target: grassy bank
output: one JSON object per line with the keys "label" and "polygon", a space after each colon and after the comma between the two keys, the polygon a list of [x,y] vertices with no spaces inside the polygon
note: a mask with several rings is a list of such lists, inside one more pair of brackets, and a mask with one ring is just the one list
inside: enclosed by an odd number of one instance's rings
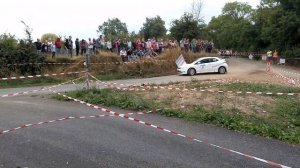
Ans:
{"label": "grassy bank", "polygon": [[[101,104],[107,106],[113,106],[133,110],[147,110],[159,108],[163,109],[159,114],[170,117],[176,117],[191,121],[212,124],[229,129],[276,139],[294,144],[300,144],[300,102],[299,97],[277,96],[270,96],[219,94],[191,92],[177,92],[150,90],[142,92],[131,91],[131,92],[108,89],[99,90],[93,89],[91,90],[77,91],[66,93],[70,96],[94,104]],[[269,91],[275,88],[279,91],[298,91],[297,89],[284,86],[263,84],[240,83],[238,84],[224,84],[212,89],[233,89],[231,90],[247,88],[254,92],[257,84],[260,86],[259,91]],[[185,109],[179,109],[177,105],[184,105]],[[58,99],[63,99],[58,96],[53,96]]]}
{"label": "grassy bank", "polygon": [[[91,63],[99,63],[97,64],[89,64],[89,72],[96,76],[99,80],[114,80],[119,79],[142,78],[153,77],[176,74],[176,66],[175,61],[177,57],[181,54],[181,50],[175,49],[173,50],[169,50],[154,58],[144,58],[136,60],[132,63],[123,64],[120,57],[110,52],[102,52],[92,56],[90,62]],[[84,70],[83,63],[83,56],[79,56],[71,59],[62,57],[62,58],[51,59],[49,56],[46,60],[46,63],[75,63],[70,65],[41,65],[42,70],[41,74],[53,73],[70,72],[76,72]],[[45,78],[31,79],[27,79],[15,81],[0,81],[0,88],[17,87],[21,87],[43,85],[49,85],[63,82],[64,77],[47,77]],[[191,62],[200,57],[207,56],[207,54],[203,53],[184,53],[184,56],[187,62]],[[14,74],[18,74],[18,67],[15,67],[15,71]],[[31,66],[30,64],[25,66]]]}

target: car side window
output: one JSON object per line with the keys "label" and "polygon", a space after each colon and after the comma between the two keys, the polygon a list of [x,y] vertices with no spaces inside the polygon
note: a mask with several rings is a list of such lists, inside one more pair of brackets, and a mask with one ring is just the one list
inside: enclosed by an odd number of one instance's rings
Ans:
{"label": "car side window", "polygon": [[200,64],[209,63],[210,62],[209,59],[203,59],[205,60],[201,60],[200,63]]}
{"label": "car side window", "polygon": [[210,62],[216,62],[219,61],[215,58],[212,58],[211,57]]}

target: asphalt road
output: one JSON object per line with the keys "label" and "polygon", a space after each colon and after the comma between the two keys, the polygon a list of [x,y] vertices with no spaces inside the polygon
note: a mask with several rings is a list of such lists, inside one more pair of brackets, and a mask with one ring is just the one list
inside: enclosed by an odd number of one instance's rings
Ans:
{"label": "asphalt road", "polygon": [[[36,168],[52,168],[65,167],[76,168],[123,167],[189,167],[229,167],[273,167],[269,164],[214,147],[210,145],[189,140],[166,132],[115,116],[106,117],[66,120],[26,128],[0,135],[0,167],[9,168],[21,167]],[[236,132],[213,126],[164,117],[155,114],[133,115],[133,117],[179,133],[243,153],[292,167],[300,167],[300,147],[287,144],[279,141],[241,133]],[[69,116],[82,116],[99,115],[104,113],[75,102],[63,102],[49,99],[49,92],[38,92],[33,94],[4,98],[0,98],[0,130],[6,130],[28,124],[53,120]],[[120,81],[123,83],[155,83],[182,80],[190,80],[190,77],[169,76],[149,79]],[[0,90],[0,94],[17,92],[34,88],[21,88]],[[72,90],[83,86],[77,85],[69,85],[54,89],[59,91]],[[205,78],[225,78],[218,75],[206,75]],[[112,109],[120,113],[128,113],[129,111],[118,109]]]}

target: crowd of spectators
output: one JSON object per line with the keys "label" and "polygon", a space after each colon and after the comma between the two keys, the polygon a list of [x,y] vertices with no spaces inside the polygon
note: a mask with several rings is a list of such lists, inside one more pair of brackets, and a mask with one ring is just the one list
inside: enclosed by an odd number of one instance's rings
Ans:
{"label": "crowd of spectators", "polygon": [[35,44],[38,53],[51,53],[53,59],[57,55],[63,54],[71,58],[72,58],[74,49],[76,56],[81,55],[89,54],[90,55],[97,52],[106,51],[113,52],[121,56],[123,61],[127,61],[131,59],[139,58],[147,56],[150,57],[154,57],[166,50],[180,47],[182,51],[189,52],[199,52],[204,51],[210,53],[214,47],[214,45],[212,41],[203,40],[194,38],[190,40],[186,38],[181,39],[179,42],[175,40],[166,40],[153,38],[145,40],[144,38],[136,38],[132,40],[126,39],[118,39],[112,40],[108,39],[106,40],[101,34],[97,39],[93,39],[89,38],[88,40],[76,38],[74,45],[71,35],[63,41],[58,37],[55,41],[42,43],[38,38]]}

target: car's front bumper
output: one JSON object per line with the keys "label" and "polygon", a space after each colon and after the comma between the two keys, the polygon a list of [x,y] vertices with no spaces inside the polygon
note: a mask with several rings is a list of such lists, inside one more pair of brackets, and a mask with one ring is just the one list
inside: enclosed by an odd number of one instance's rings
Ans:
{"label": "car's front bumper", "polygon": [[186,75],[187,74],[187,70],[183,69],[177,69],[177,73],[182,75]]}

